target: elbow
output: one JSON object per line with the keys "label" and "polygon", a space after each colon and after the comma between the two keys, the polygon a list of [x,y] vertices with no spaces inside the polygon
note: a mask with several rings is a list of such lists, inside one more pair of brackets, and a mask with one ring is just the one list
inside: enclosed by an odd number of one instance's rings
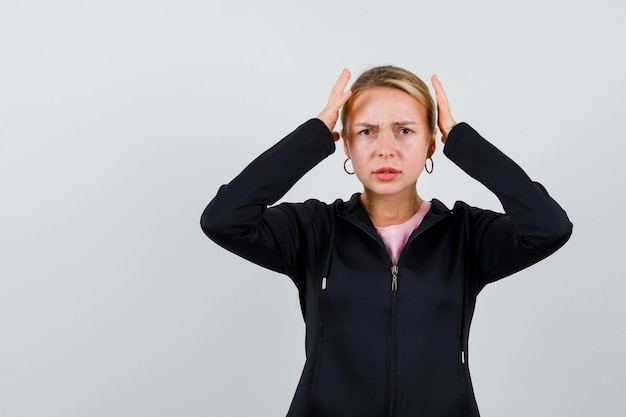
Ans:
{"label": "elbow", "polygon": [[210,203],[205,209],[202,214],[200,220],[200,225],[202,230],[207,237],[216,242],[220,240],[220,236],[223,236],[225,233],[225,222],[220,220],[220,216],[216,214],[214,210],[212,210],[212,206]]}
{"label": "elbow", "polygon": [[200,218],[200,226],[205,235],[214,242],[221,246],[226,247],[230,246],[233,242],[247,239],[249,232],[248,228],[234,213],[234,207],[226,207],[213,200],[204,210]]}
{"label": "elbow", "polygon": [[556,240],[560,243],[559,247],[560,246],[564,245],[570,238],[573,232],[573,225],[571,221],[566,217],[560,226],[555,232],[555,236]]}
{"label": "elbow", "polygon": [[215,225],[214,223],[210,221],[210,216],[206,215],[206,209],[202,214],[200,220],[200,226],[205,235],[209,237],[211,237],[215,232]]}
{"label": "elbow", "polygon": [[563,209],[561,209],[558,217],[555,218],[552,223],[553,227],[552,233],[554,237],[557,241],[561,242],[561,245],[565,244],[571,236],[573,231],[573,225],[566,213]]}
{"label": "elbow", "polygon": [[216,243],[220,240],[220,236],[224,236],[227,232],[229,221],[229,217],[226,213],[232,213],[232,207],[223,203],[224,199],[220,197],[227,186],[223,185],[219,189],[215,197],[211,200],[202,213],[200,220],[200,226],[205,235]]}
{"label": "elbow", "polygon": [[545,231],[544,241],[550,249],[550,252],[556,251],[566,243],[570,238],[573,232],[573,224],[565,214],[562,217],[553,221],[550,228]]}
{"label": "elbow", "polygon": [[[573,230],[573,225],[566,212],[557,202],[550,198],[552,204],[551,208],[543,211],[544,217],[542,221],[546,228],[546,233],[548,238],[557,249],[564,245],[571,237]],[[541,184],[536,183],[540,188],[547,196],[547,192]]]}
{"label": "elbow", "polygon": [[531,253],[544,254],[541,256],[548,256],[563,246],[571,237],[573,230],[573,225],[565,214],[549,218],[543,217],[541,224],[536,226],[533,232],[529,231],[520,235],[520,240],[521,246],[525,248]]}

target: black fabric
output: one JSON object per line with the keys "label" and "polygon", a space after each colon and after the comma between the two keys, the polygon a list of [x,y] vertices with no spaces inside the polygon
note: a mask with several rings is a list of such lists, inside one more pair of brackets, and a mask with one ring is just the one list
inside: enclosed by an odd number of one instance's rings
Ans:
{"label": "black fabric", "polygon": [[[202,214],[201,225],[206,235],[223,247],[257,264],[289,276],[298,288],[306,326],[306,363],[289,411],[288,417],[367,417],[424,415],[430,417],[479,416],[468,368],[468,337],[477,294],[487,284],[516,272],[550,255],[567,241],[572,231],[572,225],[566,214],[541,185],[530,180],[523,170],[465,123],[459,123],[449,135],[443,152],[462,169],[487,187],[500,199],[506,214],[471,207],[458,201],[451,210],[436,199],[421,225],[412,234],[395,267],[356,194],[349,200],[327,204],[316,200],[272,206],[309,170],[335,150],[331,134],[321,120],[311,119],[254,161],[228,185],[223,186]],[[395,273],[398,287],[392,286]]]}

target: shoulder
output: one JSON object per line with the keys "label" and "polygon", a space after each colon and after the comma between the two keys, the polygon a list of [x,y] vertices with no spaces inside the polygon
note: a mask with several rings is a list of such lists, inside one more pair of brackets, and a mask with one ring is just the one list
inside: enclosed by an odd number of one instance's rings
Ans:
{"label": "shoulder", "polygon": [[480,208],[469,204],[465,201],[457,200],[450,209],[443,203],[437,199],[433,199],[431,209],[428,215],[429,221],[446,219],[450,222],[459,225],[463,224],[467,226],[475,225],[477,222],[484,221],[488,219],[494,219],[505,215],[492,210]]}
{"label": "shoulder", "polygon": [[269,208],[267,212],[279,212],[288,217],[294,219],[304,227],[315,227],[315,225],[325,224],[329,222],[332,215],[336,210],[335,206],[341,203],[342,199],[330,204],[313,198],[300,202],[282,202]]}

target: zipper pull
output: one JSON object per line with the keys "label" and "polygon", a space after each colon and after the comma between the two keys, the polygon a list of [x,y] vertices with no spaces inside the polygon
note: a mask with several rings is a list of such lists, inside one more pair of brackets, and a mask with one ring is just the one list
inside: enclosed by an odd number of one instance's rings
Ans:
{"label": "zipper pull", "polygon": [[327,278],[326,277],[322,277],[321,288],[322,290],[326,290],[327,280]]}
{"label": "zipper pull", "polygon": [[399,271],[398,266],[394,264],[391,268],[392,280],[392,291],[396,291],[397,290],[398,272]]}

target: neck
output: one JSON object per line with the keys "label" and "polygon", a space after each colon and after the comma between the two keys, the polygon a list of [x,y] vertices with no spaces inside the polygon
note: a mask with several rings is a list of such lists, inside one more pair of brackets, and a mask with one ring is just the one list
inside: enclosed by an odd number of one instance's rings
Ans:
{"label": "neck", "polygon": [[409,195],[395,195],[391,196],[379,195],[369,192],[366,189],[361,195],[360,200],[362,205],[366,211],[375,227],[382,227],[392,225],[401,224],[407,221],[417,212],[423,201],[414,189]]}

